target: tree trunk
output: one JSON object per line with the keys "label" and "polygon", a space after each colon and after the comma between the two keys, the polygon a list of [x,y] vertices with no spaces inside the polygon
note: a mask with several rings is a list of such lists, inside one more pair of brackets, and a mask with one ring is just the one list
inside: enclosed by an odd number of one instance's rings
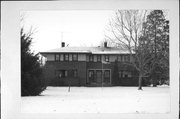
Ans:
{"label": "tree trunk", "polygon": [[157,75],[155,71],[153,78],[153,87],[157,87]]}
{"label": "tree trunk", "polygon": [[142,90],[142,76],[143,75],[139,74],[139,85],[138,90]]}

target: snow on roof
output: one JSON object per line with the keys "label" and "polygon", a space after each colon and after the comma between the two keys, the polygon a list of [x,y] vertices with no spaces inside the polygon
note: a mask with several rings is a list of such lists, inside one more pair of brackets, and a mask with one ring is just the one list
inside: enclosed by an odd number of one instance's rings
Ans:
{"label": "snow on roof", "polygon": [[43,52],[39,52],[42,54],[58,53],[84,53],[99,54],[129,54],[129,51],[121,48],[109,47],[104,48],[106,47],[61,47],[63,48],[58,48],[50,50]]}

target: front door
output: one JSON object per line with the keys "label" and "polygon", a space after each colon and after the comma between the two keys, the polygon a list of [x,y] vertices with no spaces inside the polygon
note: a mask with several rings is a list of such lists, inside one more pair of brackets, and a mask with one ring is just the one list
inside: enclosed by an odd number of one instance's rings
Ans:
{"label": "front door", "polygon": [[104,73],[104,81],[103,82],[107,84],[110,84],[110,70],[105,70]]}
{"label": "front door", "polygon": [[111,75],[110,69],[107,69],[103,70],[103,74],[102,75],[102,70],[100,69],[91,69],[93,70],[89,70],[88,73],[88,80],[89,78],[88,83],[91,84],[103,84],[101,83],[106,84],[111,84],[111,79],[110,81],[111,77],[110,79]]}
{"label": "front door", "polygon": [[102,71],[100,70],[96,70],[96,80],[98,84],[101,84],[102,82]]}

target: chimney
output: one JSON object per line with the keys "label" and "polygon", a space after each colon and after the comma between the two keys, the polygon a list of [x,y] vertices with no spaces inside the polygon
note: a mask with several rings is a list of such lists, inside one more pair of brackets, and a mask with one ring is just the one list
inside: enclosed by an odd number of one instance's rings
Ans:
{"label": "chimney", "polygon": [[107,41],[104,42],[104,47],[107,48]]}
{"label": "chimney", "polygon": [[61,45],[61,47],[65,47],[65,42],[62,42]]}

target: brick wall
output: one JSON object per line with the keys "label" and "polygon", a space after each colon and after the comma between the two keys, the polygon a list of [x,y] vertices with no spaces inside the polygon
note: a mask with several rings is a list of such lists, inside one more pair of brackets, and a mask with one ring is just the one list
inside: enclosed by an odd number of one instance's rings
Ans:
{"label": "brick wall", "polygon": [[[86,62],[59,62],[51,61],[47,61],[46,64],[46,74],[45,74],[49,83],[49,85],[69,85],[69,81],[70,81],[72,86],[74,85],[75,86],[81,86],[86,84]],[[71,77],[73,76],[69,77],[70,76],[59,78],[59,77],[55,75],[55,71],[58,70],[66,70],[68,71],[73,69],[77,69],[77,77]]]}
{"label": "brick wall", "polygon": [[[77,62],[70,61],[72,62],[63,62],[47,61],[46,64],[45,76],[47,79],[49,85],[58,86],[65,86],[69,85],[69,81],[70,82],[72,86],[86,86],[86,82],[88,78],[88,77],[87,73],[88,69],[102,69],[102,63],[100,62],[85,62],[81,61]],[[118,79],[119,82],[115,82],[118,84],[114,84],[113,78],[114,68],[115,63],[110,63],[112,64],[103,64],[103,69],[110,69],[111,71],[111,79],[112,85],[126,85],[124,86],[133,85],[138,85],[138,76],[137,71],[130,66],[120,63],[118,63],[118,72],[122,70],[127,71],[131,71],[132,73],[132,77],[128,78],[120,78],[118,77],[119,81]],[[73,69],[77,69],[77,77],[64,77],[60,78],[55,75],[55,71],[58,70],[71,70]]]}
{"label": "brick wall", "polygon": [[[46,79],[49,85],[65,86],[69,85],[69,83],[74,86],[86,86],[87,80],[88,80],[88,76],[87,73],[88,69],[102,69],[102,64],[101,62],[97,62],[97,58],[95,54],[94,56],[94,61],[96,62],[89,62],[88,59],[88,55],[84,54],[78,54],[78,61],[72,61],[71,55],[71,53],[69,57],[71,61],[62,61],[62,59],[61,58],[59,62],[54,60],[55,57],[54,54],[48,54],[47,57],[47,61],[45,67],[46,67],[45,74]],[[115,55],[110,55],[109,60],[112,63],[108,64],[103,64],[103,69],[110,69],[111,71],[111,79],[112,85],[137,85],[138,83],[138,74],[133,67],[125,64],[121,62],[118,62],[118,72],[121,71],[128,71],[132,72],[132,77],[126,78],[119,78],[118,82],[115,83],[113,80],[114,80],[113,74],[114,72],[114,67],[115,63],[114,62],[117,58],[117,56]],[[56,76],[55,71],[58,70],[71,70],[76,68],[78,76],[76,77],[61,77]],[[102,55],[101,60],[104,60],[104,55]],[[59,57],[62,58],[63,58],[63,56]],[[62,53],[61,55],[63,55]]]}

